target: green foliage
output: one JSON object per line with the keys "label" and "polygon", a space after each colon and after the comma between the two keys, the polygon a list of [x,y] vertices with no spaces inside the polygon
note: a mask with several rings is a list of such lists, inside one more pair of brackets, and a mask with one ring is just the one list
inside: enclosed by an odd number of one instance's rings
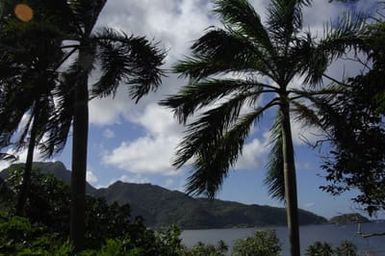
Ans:
{"label": "green foliage", "polygon": [[[154,227],[163,227],[175,224],[184,229],[228,228],[239,227],[270,226],[286,225],[286,215],[283,208],[258,205],[250,205],[213,199],[194,198],[187,196],[182,192],[172,191],[150,184],[133,184],[118,182],[109,187],[92,192],[95,196],[108,198],[108,202],[112,202],[116,201],[122,203],[130,202],[132,209],[132,215],[141,215],[145,220],[145,224]],[[325,223],[326,219],[306,211],[300,210],[299,215],[300,223],[304,225]]]}
{"label": "green foliage", "polygon": [[190,249],[186,249],[184,253],[181,255],[186,256],[225,256],[228,249],[227,245],[222,241],[221,242],[220,240],[216,246],[199,242]]}
{"label": "green foliage", "polygon": [[344,214],[330,218],[329,223],[340,225],[345,225],[359,223],[364,223],[369,222],[369,219],[357,213],[352,213],[354,214]]}
{"label": "green foliage", "polygon": [[[367,58],[362,60],[356,59],[363,64],[363,69],[367,69],[365,73],[347,79],[344,86],[344,93],[335,98],[324,98],[317,103],[322,116],[321,121],[322,128],[328,131],[328,140],[332,143],[332,148],[322,167],[327,173],[326,179],[330,182],[327,186],[321,188],[335,196],[354,188],[360,192],[353,200],[364,207],[370,215],[380,210],[385,211],[385,193],[383,189],[385,178],[385,130],[384,126],[385,86],[383,82],[385,63],[385,23],[382,19],[378,21],[367,26],[365,31],[363,43],[359,49]],[[372,63],[369,67],[366,63]]]}
{"label": "green foliage", "polygon": [[352,243],[348,241],[343,241],[335,250],[335,255],[338,256],[358,256],[357,250],[356,246]]}
{"label": "green foliage", "polygon": [[[27,200],[26,211],[26,215],[30,221],[46,227],[49,232],[56,233],[65,239],[68,235],[69,231],[68,221],[69,223],[70,214],[68,205],[71,201],[70,190],[69,186],[63,182],[58,180],[51,174],[42,174],[35,168],[32,173],[31,192]],[[116,203],[109,205],[103,199],[87,196],[86,205],[87,213],[86,217],[87,233],[86,235],[87,247],[92,248],[100,247],[104,240],[124,237],[128,234],[138,232],[139,235],[144,232],[145,228],[140,221],[133,222],[130,216],[130,207],[127,205],[120,206]],[[17,165],[9,170],[7,180],[8,187],[14,194],[18,194],[21,186],[22,174],[23,167]]]}
{"label": "green foliage", "polygon": [[6,212],[0,212],[0,254],[24,256],[29,255],[36,255],[43,256],[58,255],[62,256],[69,255],[72,249],[69,243],[64,240],[60,239],[58,235],[54,233],[50,233],[47,228],[33,224],[29,220],[25,218],[14,216]]}
{"label": "green foliage", "polygon": [[355,246],[351,242],[347,241],[343,241],[339,246],[334,249],[331,245],[325,242],[315,242],[314,244],[310,245],[306,251],[306,256],[357,256],[357,250]]}
{"label": "green foliage", "polygon": [[333,256],[333,250],[331,246],[327,243],[323,242],[315,242],[313,245],[309,246],[309,247],[306,252],[306,255],[309,256]]}
{"label": "green foliage", "polygon": [[260,256],[276,256],[280,255],[281,249],[279,242],[279,240],[276,235],[274,231],[257,231],[253,237],[245,238],[247,239],[236,240],[234,244],[233,252],[233,256],[253,256],[257,255]]}

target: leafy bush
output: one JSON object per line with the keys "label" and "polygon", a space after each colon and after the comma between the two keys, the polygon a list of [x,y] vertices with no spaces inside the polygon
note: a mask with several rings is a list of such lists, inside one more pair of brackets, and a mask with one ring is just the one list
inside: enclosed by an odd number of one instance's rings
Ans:
{"label": "leafy bush", "polygon": [[14,216],[6,212],[0,212],[0,255],[16,255],[20,256],[25,255],[39,255],[43,256],[56,255],[60,256],[69,255],[72,250],[70,244],[59,238],[57,234],[49,233],[47,229],[43,227],[31,224],[29,220],[25,218]]}
{"label": "leafy bush", "polygon": [[341,243],[340,246],[336,248],[335,253],[336,256],[357,256],[357,248],[355,245],[348,241],[345,241]]}
{"label": "leafy bush", "polygon": [[333,256],[334,254],[333,249],[328,243],[322,242],[315,242],[314,244],[310,245],[306,252],[306,255],[309,256]]}
{"label": "leafy bush", "polygon": [[[26,217],[33,223],[45,227],[51,233],[57,233],[63,238],[69,237],[69,224],[70,216],[69,205],[71,201],[71,196],[70,187],[63,182],[57,179],[51,174],[41,174],[38,169],[34,169],[32,173],[30,189],[25,210]],[[126,205],[121,206],[116,203],[108,205],[104,199],[86,196],[86,226],[87,230],[86,239],[86,244],[87,248],[100,248],[105,240],[122,238],[130,233],[144,230],[145,228],[142,223],[131,219],[130,211],[130,207]],[[19,193],[22,178],[23,168],[22,165],[13,167],[10,171],[6,181],[8,189],[16,195]]]}
{"label": "leafy bush", "polygon": [[325,242],[316,242],[308,248],[306,252],[306,256],[357,256],[357,250],[355,245],[348,241],[345,241],[340,244],[340,246],[334,249],[331,245]]}
{"label": "leafy bush", "polygon": [[223,241],[219,241],[217,245],[216,246],[208,244],[205,244],[201,242],[198,243],[190,249],[185,248],[183,254],[182,252],[181,256],[223,256],[227,253],[228,247]]}
{"label": "leafy bush", "polygon": [[236,240],[234,244],[233,253],[234,256],[256,256],[254,255],[263,256],[277,256],[281,253],[281,248],[279,242],[279,240],[276,235],[274,231],[257,231],[253,237],[245,238],[247,239]]}

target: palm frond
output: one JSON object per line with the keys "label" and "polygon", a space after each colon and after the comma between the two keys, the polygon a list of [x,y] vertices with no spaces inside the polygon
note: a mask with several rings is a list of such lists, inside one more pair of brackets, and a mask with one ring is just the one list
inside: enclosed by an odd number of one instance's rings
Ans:
{"label": "palm frond", "polygon": [[348,13],[343,16],[338,18],[335,22],[331,22],[325,25],[324,30],[324,36],[320,41],[318,47],[318,51],[326,53],[330,61],[335,59],[352,50],[356,50],[360,48],[365,48],[365,40],[364,36],[366,29],[365,23],[366,19],[365,15],[361,14]]}
{"label": "palm frond", "polygon": [[181,123],[186,123],[188,117],[201,108],[209,105],[219,99],[237,92],[241,93],[246,92],[256,92],[257,95],[264,89],[265,85],[253,80],[229,79],[206,79],[208,80],[193,81],[188,85],[182,88],[177,95],[168,97],[168,98],[160,102],[161,105],[172,108],[176,116]]}
{"label": "palm frond", "polygon": [[302,8],[311,4],[312,0],[272,0],[268,8],[268,18],[267,22],[268,26],[268,30],[271,35],[271,37],[275,39],[274,41],[285,48],[288,47],[295,34],[298,33],[301,28],[303,23]]}
{"label": "palm frond", "polygon": [[179,168],[183,165],[197,153],[200,151],[202,146],[205,147],[205,144],[213,143],[222,137],[229,127],[231,127],[238,118],[241,108],[249,97],[253,96],[253,94],[246,93],[233,96],[233,97],[220,105],[203,113],[202,116],[192,123],[188,125],[187,134],[182,141],[177,152],[177,157],[173,165]]}
{"label": "palm frond", "polygon": [[0,153],[0,160],[3,161],[13,161],[17,160],[17,157],[11,154],[5,153]]}
{"label": "palm frond", "polygon": [[131,98],[137,101],[146,94],[157,89],[161,82],[161,78],[164,74],[160,67],[163,63],[165,55],[161,50],[157,49],[157,46],[152,44],[143,37],[139,37],[129,36],[123,33],[108,29],[104,29],[94,35],[94,38],[98,44],[98,57],[100,61],[102,74],[98,82],[92,86],[92,95],[103,97],[115,93],[121,81],[130,85],[129,90]]}
{"label": "palm frond", "polygon": [[288,59],[287,57],[288,64],[291,68],[287,79],[292,79],[296,75],[300,75],[304,77],[304,83],[314,86],[322,83],[323,75],[328,67],[329,63],[328,55],[324,52],[317,49],[316,43],[309,33],[305,33],[305,35],[296,38],[292,44],[288,52]]}
{"label": "palm frond", "polygon": [[187,58],[179,63],[174,68],[174,72],[197,80],[208,76],[233,72],[243,73],[248,72],[258,72],[261,74],[271,76],[270,68],[271,58],[269,58],[269,53],[264,49],[252,43],[252,41],[232,31],[228,31],[221,29],[211,29],[204,35],[195,42],[191,48],[194,56]]}
{"label": "palm frond", "polygon": [[270,40],[269,36],[262,23],[260,16],[256,12],[253,6],[249,2],[248,0],[216,0],[215,5],[214,12],[218,14],[222,18],[223,22],[226,26],[231,26],[231,29],[237,31],[242,35],[246,37],[251,37],[256,44],[260,47],[266,49],[271,54],[269,55],[274,55],[274,48]]}
{"label": "palm frond", "polygon": [[299,89],[295,89],[289,90],[290,94],[295,94],[295,96],[290,97],[291,100],[300,99],[300,98],[309,99],[313,97],[322,96],[326,97],[330,96],[334,96],[346,93],[346,88],[340,85],[339,85],[332,84],[319,89],[307,89],[303,88]]}
{"label": "palm frond", "polygon": [[95,25],[99,15],[104,7],[106,0],[68,0],[67,3],[72,12],[71,16],[72,20],[77,26],[82,34],[87,37],[91,32]]}
{"label": "palm frond", "polygon": [[261,118],[264,112],[268,107],[260,108],[239,118],[235,124],[226,132],[216,140],[208,140],[204,142],[200,142],[203,144],[197,150],[194,155],[194,163],[191,172],[192,174],[188,177],[186,187],[186,192],[191,195],[197,195],[206,194],[208,197],[213,198],[222,185],[223,181],[227,176],[230,168],[234,166],[240,154],[242,154],[242,149],[246,138],[249,133],[251,126]]}
{"label": "palm frond", "polygon": [[267,174],[264,181],[266,186],[268,187],[269,194],[273,198],[283,201],[285,197],[284,169],[283,152],[283,142],[281,122],[281,118],[279,113],[278,113],[271,131],[271,143],[272,147],[268,157],[268,161],[266,165],[267,170]]}
{"label": "palm frond", "polygon": [[311,126],[320,127],[321,123],[316,111],[310,107],[302,103],[295,101],[290,102],[293,106],[294,107],[290,110],[295,114],[295,119],[301,122],[305,125],[307,126]]}
{"label": "palm frond", "polygon": [[46,126],[46,139],[39,146],[40,151],[42,152],[45,157],[50,157],[55,154],[60,152],[66,144],[69,132],[72,124],[75,98],[74,90],[77,85],[78,78],[78,74],[76,67],[72,67],[70,72],[63,74],[58,84],[53,92],[53,96],[55,97],[55,112],[50,115],[47,121]]}

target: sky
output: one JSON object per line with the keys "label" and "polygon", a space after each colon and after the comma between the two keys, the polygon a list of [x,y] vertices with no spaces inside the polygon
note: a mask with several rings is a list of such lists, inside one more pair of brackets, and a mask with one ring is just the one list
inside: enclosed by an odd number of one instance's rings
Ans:
{"label": "sky", "polygon": [[[188,168],[174,169],[171,165],[177,146],[183,136],[183,127],[176,122],[171,111],[159,106],[158,102],[166,96],[177,92],[188,81],[178,78],[175,74],[168,73],[158,91],[145,97],[137,104],[129,99],[127,87],[122,84],[114,98],[95,99],[90,102],[90,114],[89,149],[87,179],[95,188],[106,187],[118,180],[136,183],[151,183],[173,190],[183,190],[186,179],[189,175]],[[142,35],[154,42],[158,42],[158,46],[168,52],[163,69],[169,70],[178,60],[189,55],[189,48],[193,42],[203,34],[207,27],[220,25],[219,20],[212,13],[212,2],[204,0],[109,0],[99,18],[97,27],[109,27],[123,31],[128,34]],[[350,192],[338,197],[333,197],[318,188],[326,183],[323,172],[320,168],[322,153],[309,147],[305,141],[317,141],[316,131],[302,127],[300,123],[293,122],[292,126],[295,145],[299,207],[327,217],[331,217],[342,213],[361,212],[349,199],[356,193]],[[282,203],[270,198],[263,183],[267,156],[269,151],[268,134],[272,119],[268,117],[263,122],[254,127],[244,147],[243,153],[234,169],[230,173],[217,197],[224,200],[236,201],[248,204],[283,206]],[[348,6],[337,2],[330,3],[326,0],[315,0],[312,7],[304,9],[305,28],[309,29],[317,36],[322,36],[323,25],[335,19],[348,10],[372,10],[373,1],[362,0]],[[358,72],[362,68],[352,63],[340,61],[329,68],[328,74],[336,78]],[[71,137],[69,137],[68,144],[62,153],[50,160],[61,161],[70,169],[71,163]],[[252,0],[253,5],[263,21],[268,0]],[[25,159],[26,151],[20,157],[20,162]],[[35,159],[39,160],[40,156],[37,151]],[[0,162],[0,169],[7,164]]]}

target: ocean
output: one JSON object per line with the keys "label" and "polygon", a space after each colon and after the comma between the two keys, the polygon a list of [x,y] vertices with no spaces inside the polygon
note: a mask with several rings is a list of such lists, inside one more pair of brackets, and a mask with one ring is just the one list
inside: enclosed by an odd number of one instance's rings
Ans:
{"label": "ocean", "polygon": [[[379,237],[362,238],[361,236],[357,234],[358,228],[358,224],[354,225],[344,225],[340,226],[334,225],[317,225],[301,226],[300,229],[302,255],[304,255],[306,248],[314,242],[319,241],[327,242],[337,247],[341,242],[346,240],[351,242],[356,245],[361,255],[370,256],[385,256],[385,236]],[[234,241],[240,239],[250,236],[257,230],[264,230],[271,229],[275,230],[277,235],[280,240],[283,256],[287,256],[289,247],[288,240],[288,231],[286,227],[273,227],[267,228],[244,228],[222,229],[196,230],[184,230],[181,235],[182,243],[188,247],[190,247],[200,241],[209,244],[216,244],[219,240],[223,240],[229,247],[229,255],[230,255]],[[365,223],[361,225],[361,233],[381,233],[385,232],[385,223]]]}

